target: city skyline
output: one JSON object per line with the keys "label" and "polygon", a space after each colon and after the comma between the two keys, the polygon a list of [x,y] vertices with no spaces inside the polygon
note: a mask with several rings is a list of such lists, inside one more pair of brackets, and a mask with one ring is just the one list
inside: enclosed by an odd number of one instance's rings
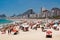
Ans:
{"label": "city skyline", "polygon": [[18,15],[18,14],[22,13],[31,8],[37,13],[39,13],[41,8],[42,7],[43,7],[49,10],[54,7],[56,7],[60,8],[60,3],[59,5],[60,1],[60,0],[0,0],[0,14],[7,14],[5,15],[10,16],[14,14]]}

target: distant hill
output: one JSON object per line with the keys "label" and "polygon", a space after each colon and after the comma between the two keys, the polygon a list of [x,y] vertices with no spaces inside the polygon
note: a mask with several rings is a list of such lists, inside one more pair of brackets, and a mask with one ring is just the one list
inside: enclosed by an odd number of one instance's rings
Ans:
{"label": "distant hill", "polygon": [[60,10],[59,8],[52,8],[52,10]]}
{"label": "distant hill", "polygon": [[1,16],[0,14],[0,18],[6,17],[5,13],[4,15],[3,13]]}
{"label": "distant hill", "polygon": [[22,16],[31,14],[35,14],[36,13],[32,10],[34,9],[30,9],[28,10],[22,14],[16,15],[18,16]]}
{"label": "distant hill", "polygon": [[17,15],[13,14],[13,15],[9,17],[15,17]]}

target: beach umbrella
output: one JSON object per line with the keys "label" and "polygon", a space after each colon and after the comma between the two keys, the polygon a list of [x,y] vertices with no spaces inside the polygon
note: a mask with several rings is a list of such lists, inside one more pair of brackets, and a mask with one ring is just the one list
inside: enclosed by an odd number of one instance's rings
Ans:
{"label": "beach umbrella", "polygon": [[24,25],[24,27],[29,27],[29,25]]}
{"label": "beach umbrella", "polygon": [[56,27],[59,25],[55,24],[56,25],[52,25]]}
{"label": "beach umbrella", "polygon": [[21,25],[24,27],[29,27],[29,25]]}
{"label": "beach umbrella", "polygon": [[28,27],[30,26],[26,24],[28,23],[24,23],[20,25],[24,27]]}

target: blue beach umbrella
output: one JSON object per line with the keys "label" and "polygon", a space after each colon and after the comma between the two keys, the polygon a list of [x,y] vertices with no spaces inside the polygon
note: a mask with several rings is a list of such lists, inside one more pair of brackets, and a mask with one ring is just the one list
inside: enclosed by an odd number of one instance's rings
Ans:
{"label": "blue beach umbrella", "polygon": [[56,25],[52,25],[56,27],[59,25],[55,24]]}

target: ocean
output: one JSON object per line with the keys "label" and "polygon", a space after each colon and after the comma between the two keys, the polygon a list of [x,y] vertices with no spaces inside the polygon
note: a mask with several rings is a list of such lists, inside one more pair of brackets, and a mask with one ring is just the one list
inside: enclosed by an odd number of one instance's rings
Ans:
{"label": "ocean", "polygon": [[4,18],[2,19],[1,17],[0,22],[0,24],[3,24],[13,22],[10,20],[8,20]]}

